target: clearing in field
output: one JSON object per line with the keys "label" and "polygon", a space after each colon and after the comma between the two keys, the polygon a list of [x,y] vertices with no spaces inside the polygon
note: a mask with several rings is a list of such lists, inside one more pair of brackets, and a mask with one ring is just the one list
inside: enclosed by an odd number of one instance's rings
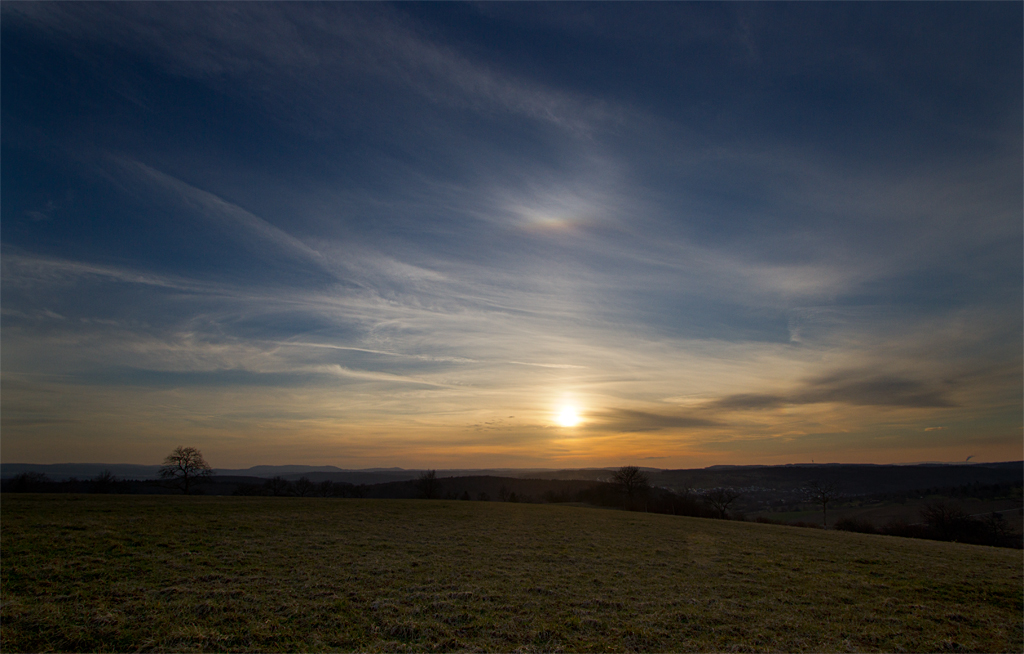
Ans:
{"label": "clearing in field", "polygon": [[1020,551],[860,534],[560,506],[480,502],[188,497],[8,495],[3,497],[1,634],[4,651],[424,651],[428,650],[545,651],[1022,651],[1022,568]]}

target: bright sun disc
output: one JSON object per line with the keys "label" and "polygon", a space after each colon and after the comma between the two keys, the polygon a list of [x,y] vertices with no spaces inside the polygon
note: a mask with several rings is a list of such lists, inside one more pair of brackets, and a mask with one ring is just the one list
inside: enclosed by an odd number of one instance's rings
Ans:
{"label": "bright sun disc", "polygon": [[572,427],[577,425],[580,421],[578,414],[574,406],[564,406],[559,413],[558,422],[561,427]]}

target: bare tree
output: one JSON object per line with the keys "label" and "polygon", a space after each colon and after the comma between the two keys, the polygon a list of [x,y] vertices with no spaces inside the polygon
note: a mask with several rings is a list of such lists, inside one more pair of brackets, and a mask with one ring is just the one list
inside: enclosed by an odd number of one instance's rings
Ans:
{"label": "bare tree", "polygon": [[325,480],[316,486],[317,494],[322,497],[333,497],[336,493],[334,482],[330,480]]}
{"label": "bare tree", "polygon": [[317,489],[316,485],[308,479],[308,477],[303,476],[292,485],[296,493],[301,497],[311,496],[314,495]]}
{"label": "bare tree", "polygon": [[280,476],[276,476],[266,480],[263,485],[263,488],[273,496],[285,496],[289,495],[292,489],[292,483]]}
{"label": "bare tree", "polygon": [[729,488],[715,488],[704,495],[704,500],[714,508],[718,513],[720,518],[726,519],[727,515],[727,511],[730,505],[742,495],[742,493]]}
{"label": "bare tree", "polygon": [[805,489],[811,497],[814,502],[822,506],[823,514],[823,527],[827,528],[827,505],[840,496],[837,487],[834,482],[818,480],[812,480],[806,484]]}
{"label": "bare tree", "polygon": [[627,494],[627,508],[633,509],[634,505],[634,500],[647,492],[649,488],[649,476],[636,466],[625,466],[618,469],[612,477],[612,482]]}
{"label": "bare tree", "polygon": [[24,472],[19,474],[4,485],[4,491],[8,490],[14,492],[38,492],[45,488],[50,482],[45,474],[36,472]]}
{"label": "bare tree", "polygon": [[424,499],[436,499],[440,496],[441,486],[440,481],[437,477],[435,470],[427,470],[420,475],[416,482],[416,486],[421,495]]}
{"label": "bare tree", "polygon": [[683,515],[698,515],[698,511],[697,502],[694,496],[694,484],[691,477],[687,476],[676,487],[676,497],[672,500],[673,513],[675,514],[682,510]]}
{"label": "bare tree", "polygon": [[166,457],[159,474],[162,479],[169,479],[171,484],[179,488],[186,494],[190,493],[190,488],[212,475],[212,470],[198,449],[193,447],[183,447],[179,446]]}
{"label": "bare tree", "polygon": [[1018,538],[1006,520],[1002,513],[993,512],[982,521],[991,539],[991,544],[999,546],[1007,546],[1015,540],[1019,542]]}
{"label": "bare tree", "polygon": [[970,530],[971,522],[981,522],[972,520],[958,503],[946,501],[941,499],[932,502],[925,506],[920,513],[925,522],[936,534],[940,540],[960,540],[964,533]]}
{"label": "bare tree", "polygon": [[365,498],[369,492],[368,486],[365,484],[359,484],[357,485],[349,485],[345,487],[348,494],[353,498]]}
{"label": "bare tree", "polygon": [[694,490],[694,485],[691,477],[687,476],[676,486],[676,493],[684,500],[689,500]]}
{"label": "bare tree", "polygon": [[113,493],[117,488],[117,478],[108,470],[104,470],[99,474],[90,480],[90,493]]}

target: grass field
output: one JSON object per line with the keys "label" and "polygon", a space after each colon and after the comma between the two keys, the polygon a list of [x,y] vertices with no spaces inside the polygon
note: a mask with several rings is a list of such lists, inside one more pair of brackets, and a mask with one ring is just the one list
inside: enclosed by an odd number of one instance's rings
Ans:
{"label": "grass field", "polygon": [[198,497],[5,495],[2,500],[0,641],[3,651],[295,651],[299,650],[422,651],[1022,651],[1023,570],[1020,551],[860,534],[560,506],[478,502]]}

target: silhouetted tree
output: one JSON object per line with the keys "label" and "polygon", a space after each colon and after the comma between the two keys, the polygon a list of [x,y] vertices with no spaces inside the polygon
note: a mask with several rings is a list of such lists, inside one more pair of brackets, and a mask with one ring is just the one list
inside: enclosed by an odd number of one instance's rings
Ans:
{"label": "silhouetted tree", "polygon": [[90,480],[89,489],[91,493],[97,493],[104,494],[113,493],[118,490],[118,479],[108,470],[104,470],[95,477]]}
{"label": "silhouetted tree", "polygon": [[834,529],[843,531],[847,531],[863,533],[880,533],[878,528],[869,520],[865,519],[859,519],[848,517],[838,519],[834,524]]}
{"label": "silhouetted tree", "polygon": [[242,483],[237,485],[232,495],[241,496],[258,496],[263,494],[264,487],[259,484],[252,484]]}
{"label": "silhouetted tree", "polygon": [[355,498],[365,497],[367,493],[367,487],[362,484],[357,486],[347,482],[333,482],[333,496],[344,498],[350,497]]}
{"label": "silhouetted tree", "polygon": [[645,494],[649,489],[649,476],[636,466],[625,466],[618,469],[612,477],[612,482],[627,494],[627,508],[631,509],[635,507],[635,500]]}
{"label": "silhouetted tree", "polygon": [[1024,543],[1021,542],[1021,535],[1014,532],[1006,520],[1002,513],[993,512],[982,521],[988,534],[989,544],[997,546],[1008,547],[1016,547],[1020,548]]}
{"label": "silhouetted tree", "polygon": [[509,501],[511,493],[508,488],[504,485],[502,485],[499,490],[499,499],[504,502]]}
{"label": "silhouetted tree", "polygon": [[461,500],[471,500],[471,497],[467,490],[464,490],[462,494],[459,498]]}
{"label": "silhouetted tree", "polygon": [[307,478],[308,477],[303,476],[293,484],[293,488],[296,494],[302,497],[313,496],[317,489],[316,485]]}
{"label": "silhouetted tree", "polygon": [[542,501],[549,503],[556,503],[569,502],[571,499],[570,495],[568,491],[563,491],[559,492],[552,489],[547,489],[541,496]]}
{"label": "silhouetted tree", "polygon": [[80,492],[80,483],[77,477],[72,476],[59,483],[60,491],[70,493]]}
{"label": "silhouetted tree", "polygon": [[680,490],[672,496],[671,500],[672,504],[672,512],[677,515],[700,516],[707,510],[700,506],[693,493],[694,487],[692,480],[688,476],[679,486]]}
{"label": "silhouetted tree", "polygon": [[713,507],[720,518],[726,518],[728,509],[731,504],[743,494],[730,488],[717,488],[710,491],[704,495],[704,500]]}
{"label": "silhouetted tree", "polygon": [[694,489],[694,485],[691,477],[687,476],[677,485],[676,490],[677,495],[683,500],[689,500]]}
{"label": "silhouetted tree", "polygon": [[49,480],[45,474],[37,472],[24,472],[15,476],[9,483],[5,484],[4,490],[21,493],[30,492],[40,492],[45,486],[49,484]]}
{"label": "silhouetted tree", "polygon": [[349,495],[353,498],[364,498],[368,495],[369,490],[366,484],[359,484],[357,485],[349,485],[345,487]]}
{"label": "silhouetted tree", "polygon": [[290,494],[292,487],[290,482],[279,476],[276,476],[264,482],[264,489],[272,495],[275,496],[285,496]]}
{"label": "silhouetted tree", "polygon": [[943,500],[937,500],[925,506],[921,511],[921,516],[926,524],[934,531],[939,540],[969,540],[966,537],[975,525],[969,524],[976,521],[980,526],[980,521],[971,520],[964,510],[956,503]]}
{"label": "silhouetted tree", "polygon": [[198,449],[193,447],[183,447],[179,446],[165,458],[163,466],[160,471],[161,478],[170,480],[171,484],[182,490],[185,494],[189,493],[191,487],[203,481],[212,474],[212,470]]}
{"label": "silhouetted tree", "polygon": [[427,470],[422,473],[416,481],[416,486],[422,498],[427,499],[436,499],[440,496],[441,486],[440,481],[437,477],[435,470]]}
{"label": "silhouetted tree", "polygon": [[317,494],[322,497],[333,497],[336,493],[334,482],[330,480],[326,480],[317,485]]}
{"label": "silhouetted tree", "polygon": [[839,497],[838,488],[834,482],[818,480],[812,480],[806,484],[805,488],[806,492],[810,495],[813,501],[821,506],[823,511],[823,527],[827,528],[827,505]]}

